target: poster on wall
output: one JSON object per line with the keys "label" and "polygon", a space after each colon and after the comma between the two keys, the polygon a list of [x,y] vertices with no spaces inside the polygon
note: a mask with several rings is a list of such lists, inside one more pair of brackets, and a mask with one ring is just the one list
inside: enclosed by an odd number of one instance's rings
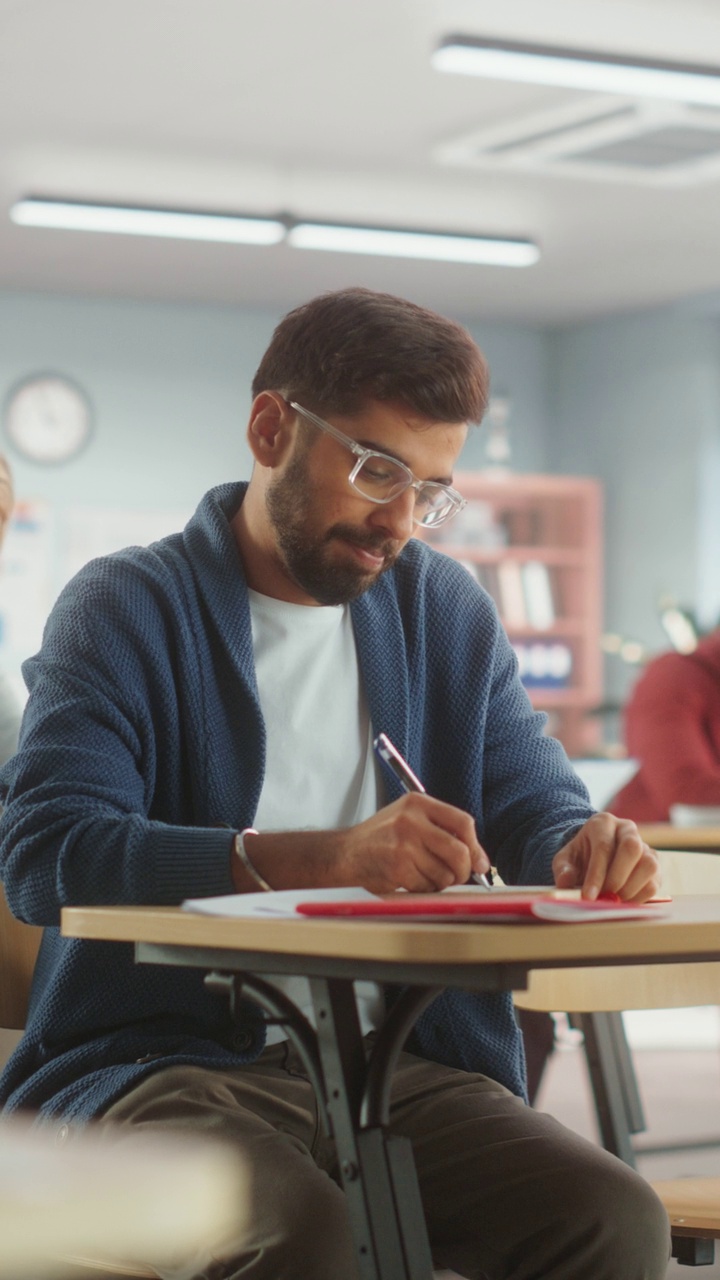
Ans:
{"label": "poster on wall", "polygon": [[109,554],[132,545],[146,546],[168,535],[182,530],[192,515],[194,508],[158,509],[154,510],[140,509],[77,507],[63,512],[61,520],[58,573],[64,584],[91,559]]}
{"label": "poster on wall", "polygon": [[24,703],[27,695],[21,673],[21,663],[39,649],[46,619],[61,589],[89,560],[106,555],[131,545],[147,545],[183,528],[192,514],[192,508],[157,510],[82,508],[57,509],[45,502],[20,499],[17,503],[8,529],[0,565],[0,669],[6,673],[20,701]]}

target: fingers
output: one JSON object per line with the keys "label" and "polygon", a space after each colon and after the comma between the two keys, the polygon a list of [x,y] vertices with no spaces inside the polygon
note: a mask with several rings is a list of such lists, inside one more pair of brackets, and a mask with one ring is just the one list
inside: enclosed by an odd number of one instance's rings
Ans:
{"label": "fingers", "polygon": [[489,860],[477,839],[474,820],[464,811],[424,794],[411,793],[390,805],[364,824],[371,846],[370,859],[376,867],[380,861],[386,881],[384,892],[400,887],[416,892],[441,890],[455,884],[466,883],[472,871],[484,872],[489,868]]}
{"label": "fingers", "polygon": [[595,899],[602,894],[615,893],[624,901],[642,902],[655,895],[660,887],[660,875],[657,856],[642,840],[634,823],[616,818],[609,813],[599,813],[589,820],[564,849],[557,854],[553,864],[556,884],[564,888],[580,886],[583,898]]}
{"label": "fingers", "polygon": [[426,822],[423,832],[424,847],[452,872],[453,878],[448,883],[466,883],[473,871],[481,873],[490,870],[490,860],[477,838],[475,823],[472,817],[464,811],[425,795],[423,808]]}

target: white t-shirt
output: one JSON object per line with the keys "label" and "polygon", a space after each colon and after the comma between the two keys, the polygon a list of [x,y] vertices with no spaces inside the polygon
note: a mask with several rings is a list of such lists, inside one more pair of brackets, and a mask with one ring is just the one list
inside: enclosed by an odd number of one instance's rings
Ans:
{"label": "white t-shirt", "polygon": [[[376,812],[382,802],[382,785],[372,747],[373,733],[359,669],[349,606],[304,606],[281,601],[250,590],[249,595],[256,676],[267,737],[265,779],[253,825],[259,830],[328,830],[356,825]],[[364,982],[357,984],[361,1022],[364,1033],[379,1025],[383,999],[377,984]],[[309,986],[306,978],[273,979],[314,1023]],[[287,1038],[283,1028],[269,1027],[268,1044]],[[272,868],[267,868],[268,878],[272,884]]]}

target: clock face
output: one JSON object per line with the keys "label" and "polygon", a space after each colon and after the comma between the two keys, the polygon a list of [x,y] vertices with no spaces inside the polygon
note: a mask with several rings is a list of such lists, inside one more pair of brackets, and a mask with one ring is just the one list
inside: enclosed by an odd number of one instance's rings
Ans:
{"label": "clock face", "polygon": [[22,456],[31,461],[44,464],[62,463],[74,457],[86,444],[92,430],[92,414],[89,400],[79,386],[65,377],[55,374],[39,374],[23,380],[10,391],[4,409],[4,428],[7,439]]}

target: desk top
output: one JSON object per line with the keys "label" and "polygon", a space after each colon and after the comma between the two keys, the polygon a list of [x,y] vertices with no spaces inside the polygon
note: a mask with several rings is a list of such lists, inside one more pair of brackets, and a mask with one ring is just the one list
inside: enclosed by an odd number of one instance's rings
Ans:
{"label": "desk top", "polygon": [[399,923],[379,920],[273,919],[235,919],[184,912],[178,908],[130,907],[65,908],[62,913],[62,934],[70,937],[200,948],[215,948],[243,952],[410,964],[448,964],[452,965],[523,964],[534,967],[572,963],[644,960],[720,959],[720,895],[688,896],[675,899],[669,915],[657,919],[558,924]]}
{"label": "desk top", "polygon": [[643,840],[653,848],[663,850],[720,852],[720,827],[680,827],[665,823],[655,823],[653,824],[638,824],[638,828]]}

